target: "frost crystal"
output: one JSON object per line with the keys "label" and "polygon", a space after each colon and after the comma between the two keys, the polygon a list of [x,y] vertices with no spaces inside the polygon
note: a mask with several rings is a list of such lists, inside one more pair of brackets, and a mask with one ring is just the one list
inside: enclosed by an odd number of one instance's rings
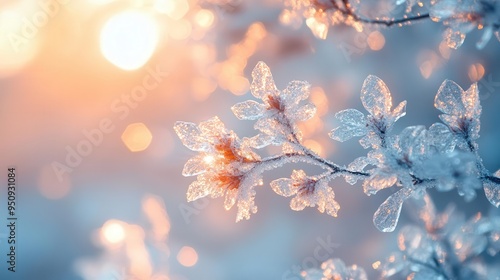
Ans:
{"label": "frost crystal", "polygon": [[251,92],[256,98],[261,99],[264,103],[260,103],[251,100],[236,104],[232,108],[233,113],[240,119],[257,120],[255,127],[269,137],[273,138],[274,144],[280,144],[286,141],[287,136],[291,133],[296,134],[295,122],[308,120],[315,115],[316,108],[313,104],[307,102],[303,104],[301,102],[309,97],[310,84],[303,81],[293,81],[289,83],[286,89],[279,91],[276,87],[269,67],[263,62],[259,62],[252,72],[253,80],[251,86]]}
{"label": "frost crystal", "polygon": [[411,196],[412,190],[407,188],[403,188],[392,195],[383,202],[377,210],[374,215],[373,220],[374,224],[377,228],[379,230],[383,232],[390,232],[394,231],[398,221],[400,214],[403,202]]}
{"label": "frost crystal", "polygon": [[430,13],[431,18],[435,21],[441,22],[445,25],[449,27],[444,34],[445,40],[449,47],[456,49],[461,46],[467,34],[474,29],[483,29],[483,36],[476,45],[478,49],[482,49],[488,43],[494,32],[499,39],[498,35],[500,24],[500,2],[496,0],[484,0],[480,1],[470,0],[437,0],[431,2]]}
{"label": "frost crystal", "polygon": [[462,144],[462,148],[468,148],[466,146],[469,142],[472,145],[476,145],[473,141],[479,138],[481,107],[479,103],[479,96],[477,86],[477,84],[473,84],[466,92],[459,85],[452,81],[446,79],[439,89],[435,99],[435,107],[444,113],[440,117],[441,119],[450,129],[453,132],[463,140]]}
{"label": "frost crystal", "polygon": [[253,186],[260,184],[260,178],[253,178],[250,171],[261,158],[256,154],[238,138],[234,132],[226,130],[223,123],[216,117],[197,125],[185,122],[177,122],[174,129],[185,146],[201,153],[187,161],[183,170],[183,176],[193,176],[198,175],[197,180],[189,186],[187,194],[188,201],[193,201],[208,195],[214,198],[225,195],[225,208],[230,209],[238,200],[238,211],[237,220],[244,218],[248,219],[250,212],[256,213],[256,209],[253,203]]}
{"label": "frost crystal", "polygon": [[287,197],[294,195],[296,196],[290,201],[290,206],[292,210],[299,211],[305,209],[305,207],[311,207],[318,206],[318,210],[322,213],[326,212],[329,215],[336,217],[340,206],[335,200],[335,195],[331,187],[328,186],[327,180],[308,177],[303,170],[294,170],[290,179],[284,178],[273,181],[271,184],[272,189],[278,194]]}

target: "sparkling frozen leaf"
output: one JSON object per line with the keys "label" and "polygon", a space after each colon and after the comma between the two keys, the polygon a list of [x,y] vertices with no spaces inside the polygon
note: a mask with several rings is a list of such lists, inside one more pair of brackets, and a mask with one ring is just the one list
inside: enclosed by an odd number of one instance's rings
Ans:
{"label": "sparkling frozen leaf", "polygon": [[406,109],[407,101],[401,101],[396,108],[395,107],[393,111],[391,114],[393,118],[392,122],[394,123],[402,117],[406,115]]}
{"label": "sparkling frozen leaf", "polygon": [[343,142],[352,138],[353,137],[357,137],[365,135],[367,132],[366,123],[366,119],[364,114],[354,109],[349,109],[338,112],[335,116],[341,123],[342,125],[332,130],[329,135],[331,138],[337,141]]}
{"label": "sparkling frozen leaf", "polygon": [[498,170],[495,174],[495,176],[491,176],[491,178],[486,180],[483,184],[484,191],[487,198],[490,202],[492,204],[496,207],[498,208],[500,205],[500,170]]}
{"label": "sparkling frozen leaf", "polygon": [[292,181],[291,179],[281,178],[282,179],[278,179],[271,182],[271,188],[279,195],[286,197],[292,196],[292,195],[296,194],[297,190],[297,188],[292,186]]}
{"label": "sparkling frozen leaf", "polygon": [[445,80],[441,85],[435,98],[435,102],[434,103],[435,107],[441,111],[446,114],[453,115],[459,115],[465,113],[465,109],[461,101],[461,98],[463,93],[463,89],[457,84],[453,81],[449,80]]}
{"label": "sparkling frozen leaf", "polygon": [[237,200],[238,194],[238,189],[227,189],[226,192],[224,202],[224,207],[226,210],[230,210],[233,206]]}
{"label": "sparkling frozen leaf", "polygon": [[299,121],[305,121],[311,118],[315,115],[316,111],[316,107],[314,104],[310,103],[306,103],[306,104],[299,108],[291,118],[292,118]]}
{"label": "sparkling frozen leaf", "polygon": [[192,182],[188,188],[187,195],[187,200],[189,201],[193,201],[206,196],[211,193],[210,192],[211,188],[210,187],[205,180],[204,181],[202,175],[200,175],[196,181]]}
{"label": "sparkling frozen leaf", "polygon": [[283,98],[285,98],[287,104],[292,104],[296,105],[302,100],[304,100],[308,98],[310,93],[310,86],[311,86],[308,82],[304,81],[291,81],[283,91],[282,94]]}
{"label": "sparkling frozen leaf", "polygon": [[227,133],[225,129],[224,124],[218,117],[213,117],[204,122],[200,122],[199,126],[198,126],[200,130],[205,137],[206,138],[210,140],[213,139],[217,139],[222,135],[228,134]]}
{"label": "sparkling frozen leaf", "polygon": [[444,34],[444,38],[447,45],[449,47],[453,49],[458,49],[463,43],[465,39],[466,35],[462,32],[457,30],[453,30],[452,28],[448,28],[445,32]]}
{"label": "sparkling frozen leaf", "polygon": [[381,170],[377,170],[368,178],[364,181],[363,186],[363,187],[365,194],[370,195],[376,194],[378,191],[393,186],[397,181],[397,176],[394,174]]}
{"label": "sparkling frozen leaf", "polygon": [[377,210],[374,215],[373,220],[374,224],[379,231],[386,232],[391,232],[395,229],[398,222],[403,203],[406,199],[410,197],[412,190],[408,188],[403,188],[393,194],[384,201]]}
{"label": "sparkling frozen leaf", "polygon": [[267,95],[273,95],[277,96],[279,93],[274,82],[271,72],[269,68],[264,62],[260,61],[255,67],[252,72],[252,76],[253,80],[250,88],[253,95],[258,98],[263,99]]}
{"label": "sparkling frozen leaf", "polygon": [[260,149],[265,147],[273,143],[274,138],[272,136],[264,134],[257,134],[257,135],[250,138],[244,138],[243,141],[246,142],[249,147],[254,147],[252,148]]}
{"label": "sparkling frozen leaf", "polygon": [[176,133],[184,145],[188,148],[194,151],[209,151],[209,144],[205,142],[205,138],[202,135],[201,131],[199,130],[197,125],[193,123],[179,121],[175,123],[174,129]]}
{"label": "sparkling frozen leaf", "polygon": [[237,118],[241,120],[255,120],[261,117],[264,113],[265,109],[263,105],[257,102],[252,100],[247,100],[249,101],[242,102],[235,105],[231,108],[232,111]]}
{"label": "sparkling frozen leaf", "polygon": [[453,151],[455,147],[456,143],[456,139],[447,126],[441,123],[435,123],[429,128],[428,132],[430,144],[434,146],[439,151],[437,152],[449,153]]}
{"label": "sparkling frozen leaf", "polygon": [[206,166],[206,157],[210,157],[210,155],[200,154],[188,160],[184,166],[182,173],[182,175],[187,177],[190,176],[194,176],[206,172],[207,167]]}
{"label": "sparkling frozen leaf", "polygon": [[389,112],[392,106],[392,98],[389,90],[385,83],[379,78],[370,74],[365,80],[362,87],[361,94],[361,99],[362,103],[365,108],[371,115],[376,116],[382,116]]}

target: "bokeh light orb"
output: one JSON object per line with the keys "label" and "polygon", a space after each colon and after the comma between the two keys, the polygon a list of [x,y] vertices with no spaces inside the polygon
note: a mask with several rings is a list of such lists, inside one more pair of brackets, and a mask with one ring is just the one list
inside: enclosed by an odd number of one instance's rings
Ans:
{"label": "bokeh light orb", "polygon": [[101,31],[100,38],[100,48],[102,53],[107,60],[116,66],[124,70],[131,71],[139,68],[146,64],[153,54],[157,46],[159,38],[158,27],[153,18],[148,14],[136,11],[126,11],[112,17],[106,22]]}
{"label": "bokeh light orb", "polygon": [[147,149],[150,144],[152,140],[152,135],[150,131],[146,125],[142,123],[134,123],[127,126],[121,137],[123,142],[128,149],[132,152],[138,152]]}

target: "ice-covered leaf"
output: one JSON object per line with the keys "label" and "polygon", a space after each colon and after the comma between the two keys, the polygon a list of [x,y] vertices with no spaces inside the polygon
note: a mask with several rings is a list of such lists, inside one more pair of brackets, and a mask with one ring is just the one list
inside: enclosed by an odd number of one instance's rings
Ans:
{"label": "ice-covered leaf", "polygon": [[363,113],[355,109],[349,109],[338,112],[335,116],[341,123],[342,125],[332,130],[329,135],[331,138],[337,141],[343,142],[352,138],[353,137],[357,137],[365,135],[367,132],[367,126],[366,119]]}
{"label": "ice-covered leaf", "polygon": [[441,85],[435,98],[435,102],[434,103],[435,107],[441,111],[446,114],[453,115],[459,115],[465,113],[465,109],[462,102],[461,103],[461,98],[463,93],[463,89],[459,85],[453,81],[449,80],[445,80]]}
{"label": "ice-covered leaf", "polygon": [[363,186],[365,194],[370,195],[376,194],[380,190],[393,186],[397,181],[397,177],[395,174],[388,172],[384,170],[375,170],[371,176],[364,181]]}
{"label": "ice-covered leaf", "polygon": [[487,198],[490,202],[492,204],[496,207],[498,208],[500,205],[500,170],[499,170],[493,175],[495,176],[490,176],[490,178],[485,180],[483,184],[484,191]]}
{"label": "ice-covered leaf", "polygon": [[206,172],[208,159],[212,160],[213,156],[204,154],[200,154],[188,160],[184,166],[182,173],[182,175],[187,177],[190,176],[194,176]]}
{"label": "ice-covered leaf", "polygon": [[262,116],[264,113],[265,109],[263,105],[257,102],[252,100],[247,101],[236,104],[230,108],[232,111],[237,118],[241,120],[255,120]]}
{"label": "ice-covered leaf", "polygon": [[271,188],[278,194],[282,196],[287,197],[294,195],[297,191],[297,187],[293,187],[292,180],[290,179],[284,178],[280,178],[282,179],[278,179],[271,182]]}
{"label": "ice-covered leaf", "polygon": [[464,41],[466,36],[465,33],[461,32],[462,31],[451,29],[453,28],[448,28],[444,33],[444,38],[446,43],[448,47],[453,49],[457,49],[462,45]]}
{"label": "ice-covered leaf", "polygon": [[255,149],[260,149],[265,147],[273,143],[274,138],[272,136],[265,134],[258,134],[250,138],[244,138],[243,141],[244,142],[250,147],[257,148]]}
{"label": "ice-covered leaf", "polygon": [[184,145],[188,148],[194,151],[208,151],[209,145],[205,140],[202,134],[197,125],[193,123],[179,121],[175,123],[174,129],[176,133]]}
{"label": "ice-covered leaf", "polygon": [[428,132],[430,144],[436,148],[438,152],[449,153],[453,151],[455,147],[456,143],[456,139],[447,126],[441,123],[435,123],[429,128]]}
{"label": "ice-covered leaf", "polygon": [[297,110],[293,116],[289,116],[293,119],[300,121],[305,121],[310,119],[315,115],[316,111],[316,107],[314,104],[310,103],[306,103],[306,104],[297,109]]}
{"label": "ice-covered leaf", "polygon": [[274,82],[271,72],[269,68],[264,62],[260,61],[255,67],[252,72],[252,76],[253,80],[250,88],[253,95],[258,98],[263,99],[267,95],[273,95],[277,96],[279,93]]}
{"label": "ice-covered leaf", "polygon": [[403,202],[412,194],[413,190],[407,188],[403,188],[398,191],[387,198],[379,207],[375,213],[373,219],[374,224],[379,231],[386,232],[392,232],[395,228],[399,219],[400,214],[402,207]]}
{"label": "ice-covered leaf", "polygon": [[439,116],[452,131],[455,134],[459,135],[464,140],[470,141],[479,138],[481,107],[479,100],[479,94],[477,84],[472,84],[470,88],[465,92],[459,85],[454,82],[449,80],[445,80],[440,87],[435,98],[435,107],[445,113]]}
{"label": "ice-covered leaf", "polygon": [[304,100],[308,98],[310,93],[310,89],[311,85],[307,82],[305,81],[291,81],[283,91],[281,95],[285,100],[287,104],[292,105],[296,105],[302,100]]}
{"label": "ice-covered leaf", "polygon": [[189,201],[193,201],[206,196],[211,193],[211,186],[207,185],[207,181],[203,179],[203,174],[197,177],[199,178],[196,181],[192,182],[188,188],[187,195],[187,200]]}
{"label": "ice-covered leaf", "polygon": [[377,117],[382,116],[389,112],[392,106],[392,98],[389,90],[385,83],[379,78],[373,75],[369,75],[365,80],[362,87],[361,94],[361,100],[363,105],[368,112],[372,115]]}

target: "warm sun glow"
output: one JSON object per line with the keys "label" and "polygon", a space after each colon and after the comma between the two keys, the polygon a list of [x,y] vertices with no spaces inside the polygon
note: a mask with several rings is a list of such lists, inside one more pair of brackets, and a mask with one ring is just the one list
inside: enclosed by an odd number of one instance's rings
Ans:
{"label": "warm sun glow", "polygon": [[177,259],[182,266],[189,267],[193,266],[197,263],[198,259],[198,255],[195,249],[191,247],[187,246],[183,246],[180,250],[177,256]]}
{"label": "warm sun glow", "polygon": [[113,64],[118,67],[125,70],[134,70],[140,68],[149,60],[156,48],[158,41],[158,29],[156,24],[152,18],[146,14],[133,11],[128,11],[116,15],[107,21],[101,31],[100,40],[100,45],[101,51],[105,58]]}
{"label": "warm sun glow", "polygon": [[128,126],[125,130],[122,135],[122,140],[129,150],[133,152],[137,152],[145,150],[150,144],[152,140],[152,135],[150,131],[145,124],[141,123],[133,123]]}
{"label": "warm sun glow", "polygon": [[212,164],[215,160],[214,156],[210,155],[208,155],[203,158],[204,162],[208,165]]}
{"label": "warm sun glow", "polygon": [[125,238],[125,230],[123,226],[120,222],[113,220],[111,220],[106,222],[103,226],[101,230],[103,236],[106,241],[114,244],[122,242]]}

